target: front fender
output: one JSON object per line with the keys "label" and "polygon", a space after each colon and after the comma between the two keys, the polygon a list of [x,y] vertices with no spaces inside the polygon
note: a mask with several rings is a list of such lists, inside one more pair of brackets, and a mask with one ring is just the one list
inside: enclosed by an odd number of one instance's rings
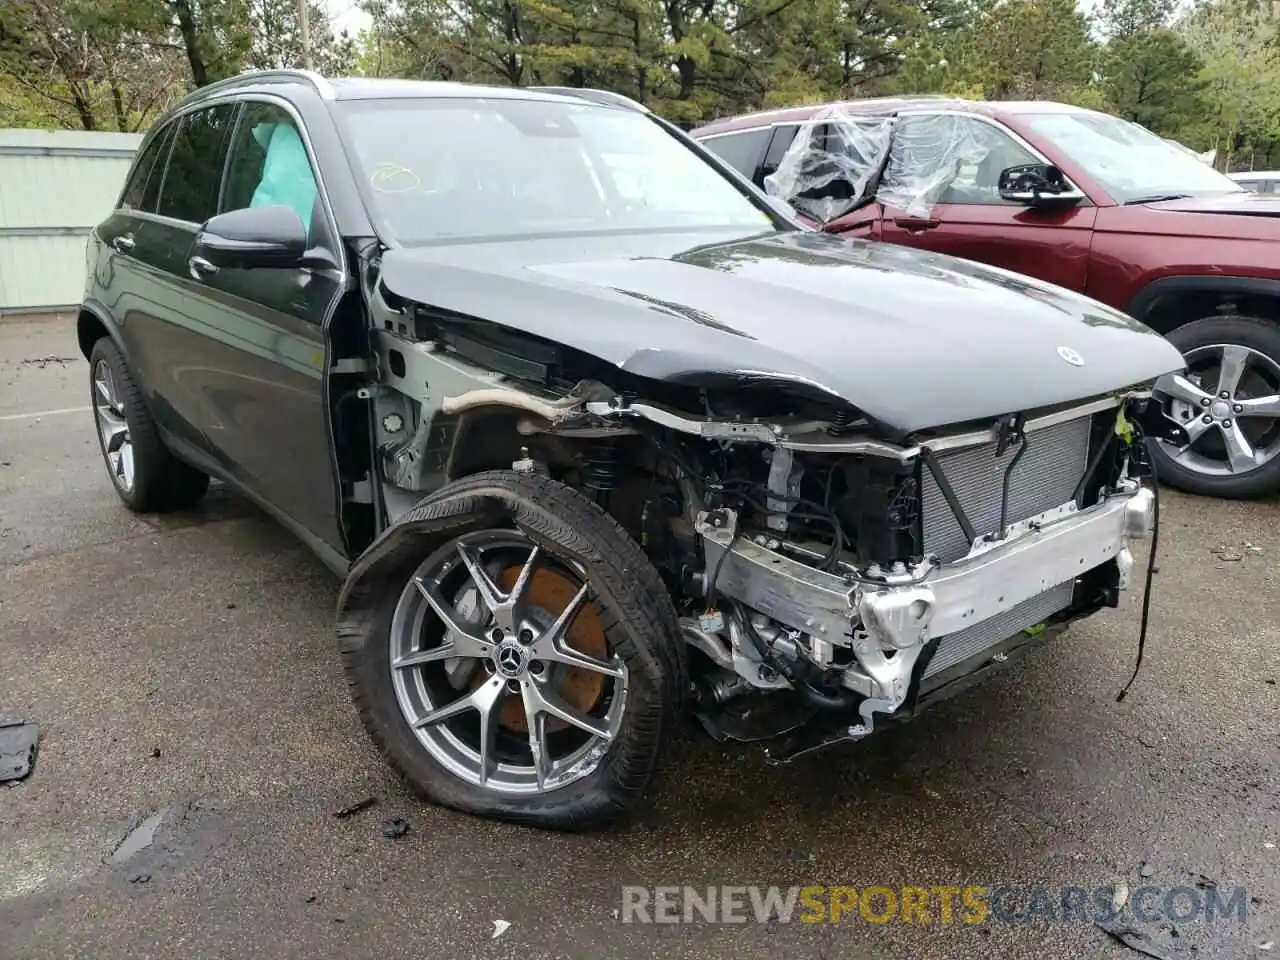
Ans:
{"label": "front fender", "polygon": [[449,496],[446,487],[426,497],[382,533],[352,564],[338,597],[337,614],[340,621],[350,608],[368,595],[371,585],[393,579],[415,561],[420,560],[443,542],[478,523],[497,523],[502,513],[491,500],[478,493],[464,497]]}
{"label": "front fender", "polygon": [[1125,312],[1162,334],[1168,334],[1178,323],[1176,310],[1164,321],[1157,312],[1162,303],[1187,295],[1208,293],[1242,297],[1263,297],[1280,301],[1280,280],[1230,276],[1187,275],[1160,278],[1147,284],[1128,303]]}

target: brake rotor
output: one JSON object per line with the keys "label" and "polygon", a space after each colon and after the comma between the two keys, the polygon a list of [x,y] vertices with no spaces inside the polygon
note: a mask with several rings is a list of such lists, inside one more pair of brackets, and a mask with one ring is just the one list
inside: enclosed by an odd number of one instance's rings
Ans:
{"label": "brake rotor", "polygon": [[[548,622],[553,622],[568,605],[581,587],[567,577],[553,570],[537,569],[525,588],[524,602],[549,614]],[[586,713],[596,706],[604,691],[605,676],[596,672],[553,662],[546,665],[560,677],[555,688],[560,697],[575,710]],[[582,605],[566,632],[565,643],[576,651],[606,662],[610,659],[604,630],[595,603],[587,602]],[[501,726],[514,733],[527,734],[528,725],[521,697],[509,695],[501,707],[499,721]],[[512,589],[522,569],[518,564],[503,569],[498,578],[500,588],[507,592]],[[566,729],[570,725],[556,717],[548,717],[545,724],[548,732]],[[479,687],[488,677],[478,671],[471,684],[472,689]]]}

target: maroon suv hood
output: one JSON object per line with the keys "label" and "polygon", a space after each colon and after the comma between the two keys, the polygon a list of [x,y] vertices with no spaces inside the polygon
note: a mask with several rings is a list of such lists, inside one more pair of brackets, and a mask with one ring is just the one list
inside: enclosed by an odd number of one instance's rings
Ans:
{"label": "maroon suv hood", "polygon": [[1246,191],[1162,201],[1144,205],[1149,209],[1181,212],[1273,217],[1280,216],[1280,194],[1271,195],[1257,194]]}
{"label": "maroon suv hood", "polygon": [[1095,227],[1100,233],[1135,234],[1183,238],[1280,242],[1280,196],[1260,195],[1242,191],[1146,203],[1099,208]]}

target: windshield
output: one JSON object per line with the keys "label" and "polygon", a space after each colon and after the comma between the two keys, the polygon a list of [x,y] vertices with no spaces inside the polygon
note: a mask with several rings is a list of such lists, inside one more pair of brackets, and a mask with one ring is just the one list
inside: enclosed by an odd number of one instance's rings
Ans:
{"label": "windshield", "polygon": [[1031,128],[1079,166],[1117,202],[1124,203],[1175,196],[1194,196],[1241,191],[1240,186],[1191,153],[1153,134],[1141,126],[1113,116],[1081,112],[1031,115],[1023,117]]}
{"label": "windshield", "polygon": [[641,231],[739,230],[744,234],[765,232],[776,226],[770,216],[716,169],[647,116],[636,112],[594,105],[510,99],[425,99],[349,101],[341,104],[346,132],[377,213],[398,243],[410,245],[445,241]]}

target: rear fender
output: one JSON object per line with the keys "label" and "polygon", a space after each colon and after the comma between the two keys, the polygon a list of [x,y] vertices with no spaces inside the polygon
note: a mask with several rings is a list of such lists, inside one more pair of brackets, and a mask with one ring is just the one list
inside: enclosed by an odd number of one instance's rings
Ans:
{"label": "rear fender", "polygon": [[87,361],[92,351],[93,345],[100,337],[102,329],[109,336],[132,370],[131,358],[119,326],[107,308],[97,301],[86,301],[81,305],[77,321],[77,337],[82,354]]}

